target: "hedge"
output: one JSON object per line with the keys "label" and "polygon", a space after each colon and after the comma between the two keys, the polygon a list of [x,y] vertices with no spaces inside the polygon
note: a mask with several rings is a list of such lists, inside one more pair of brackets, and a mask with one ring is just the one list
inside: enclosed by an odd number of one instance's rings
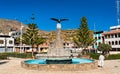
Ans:
{"label": "hedge", "polygon": [[[111,60],[120,59],[120,54],[111,54],[108,56],[109,57],[105,56],[105,60]],[[97,54],[91,53],[89,54],[92,59],[94,59],[98,60],[99,59],[99,55],[101,54],[95,53]]]}
{"label": "hedge", "polygon": [[0,59],[7,59],[7,54],[6,53],[2,54],[4,53],[0,53]]}
{"label": "hedge", "polygon": [[98,60],[99,59],[99,55],[101,54],[95,53],[90,53],[89,56],[90,54],[90,58]]}
{"label": "hedge", "polygon": [[11,57],[22,58],[32,58],[32,54],[30,53],[0,53],[0,59],[7,59],[7,57]]}
{"label": "hedge", "polygon": [[107,58],[106,56],[106,60],[111,60],[116,59],[120,59],[120,54],[110,54]]}

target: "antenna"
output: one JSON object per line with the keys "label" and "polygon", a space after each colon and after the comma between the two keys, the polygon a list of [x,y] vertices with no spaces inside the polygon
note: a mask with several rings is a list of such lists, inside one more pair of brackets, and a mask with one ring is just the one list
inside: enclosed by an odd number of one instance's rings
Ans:
{"label": "antenna", "polygon": [[94,22],[94,31],[96,35],[96,24]]}
{"label": "antenna", "polygon": [[119,26],[120,23],[119,12],[119,0],[116,1],[117,5],[117,22]]}

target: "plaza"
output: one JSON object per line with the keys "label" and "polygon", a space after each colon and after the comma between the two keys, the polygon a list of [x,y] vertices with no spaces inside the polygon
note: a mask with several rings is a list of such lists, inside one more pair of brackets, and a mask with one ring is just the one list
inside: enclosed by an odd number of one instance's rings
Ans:
{"label": "plaza", "polygon": [[45,71],[31,70],[26,69],[22,68],[20,63],[22,63],[20,62],[28,59],[13,58],[10,57],[9,60],[0,60],[0,74],[120,74],[120,60],[105,60],[105,64],[103,68],[99,68],[99,67],[96,69],[89,70],[85,71]]}

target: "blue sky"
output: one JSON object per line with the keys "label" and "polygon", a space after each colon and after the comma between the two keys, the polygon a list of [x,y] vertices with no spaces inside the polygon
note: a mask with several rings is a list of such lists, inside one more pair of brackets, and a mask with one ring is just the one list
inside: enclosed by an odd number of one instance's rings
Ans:
{"label": "blue sky", "polygon": [[[62,29],[74,29],[78,28],[80,24],[80,20],[83,16],[87,17],[88,21],[89,29],[92,30],[96,29],[97,30],[105,30],[103,31],[109,30],[109,27],[117,25],[116,7],[116,0],[0,0],[0,18],[11,19],[9,20],[14,20],[15,18],[19,20],[20,22],[25,23],[25,24],[30,22],[30,18],[33,12],[35,15],[35,22],[38,26],[39,29],[44,30],[50,31],[52,30],[56,30],[56,22],[49,19],[52,18],[66,18],[70,20],[66,21],[65,21],[61,23],[62,25]],[[95,23],[95,28],[94,26]]]}

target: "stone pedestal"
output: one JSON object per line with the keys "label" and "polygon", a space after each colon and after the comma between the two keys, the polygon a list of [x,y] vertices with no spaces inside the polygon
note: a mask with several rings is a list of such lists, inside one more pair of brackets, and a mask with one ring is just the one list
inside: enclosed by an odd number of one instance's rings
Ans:
{"label": "stone pedestal", "polygon": [[70,56],[71,55],[69,50],[65,50],[63,46],[63,43],[61,37],[61,24],[59,23],[57,23],[57,27],[56,36],[57,37],[55,42],[54,43],[52,48],[51,46],[48,50],[47,54],[40,54],[36,56],[43,57],[46,58],[44,57],[49,58],[69,58]]}

